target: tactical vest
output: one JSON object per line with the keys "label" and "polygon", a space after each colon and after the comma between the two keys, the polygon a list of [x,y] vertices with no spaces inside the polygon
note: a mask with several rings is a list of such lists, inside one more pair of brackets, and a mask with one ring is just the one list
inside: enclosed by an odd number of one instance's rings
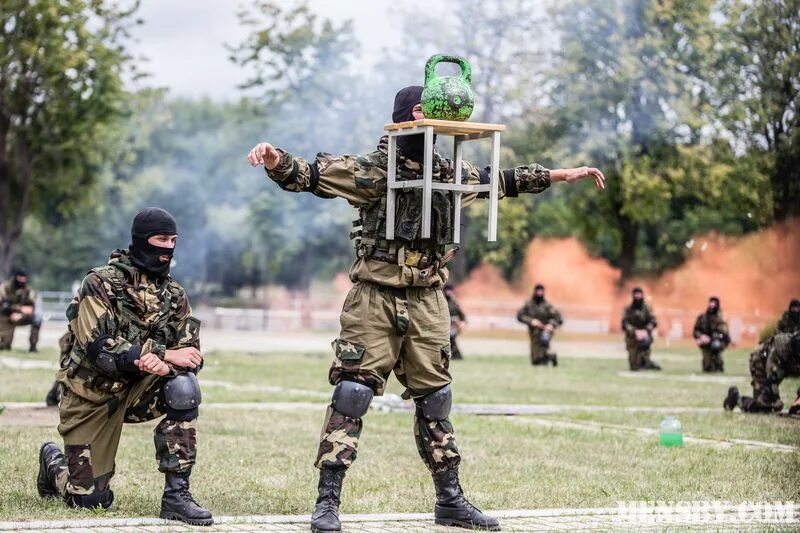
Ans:
{"label": "tactical vest", "polygon": [[[354,241],[357,258],[367,257],[376,260],[423,268],[441,258],[449,244],[453,244],[453,223],[454,219],[452,195],[450,191],[432,190],[431,207],[431,236],[427,239],[422,239],[423,190],[419,188],[396,191],[395,214],[395,238],[391,241],[386,240],[386,196],[368,206],[359,209],[359,219],[353,222],[354,230],[350,236]],[[422,170],[415,171],[405,166],[401,160],[398,164],[397,181],[422,179]],[[434,181],[441,181],[442,161],[439,155],[435,153],[433,162],[432,175]]]}
{"label": "tactical vest", "polygon": [[[110,300],[115,308],[118,328],[114,336],[124,338],[132,344],[142,345],[147,339],[151,339],[163,345],[167,340],[166,326],[169,320],[172,302],[180,297],[181,290],[176,284],[168,282],[164,300],[157,318],[150,325],[141,320],[136,311],[128,302],[125,296],[126,273],[112,265],[89,270],[111,286]],[[85,357],[85,353],[76,353],[74,333],[69,328],[68,336],[62,346],[61,367],[67,369],[69,378],[77,374],[83,378],[96,383],[101,388],[120,387],[116,385],[108,385],[108,380],[120,384],[124,384],[130,382],[130,376],[122,372],[106,373]],[[67,310],[68,317],[71,321],[77,314],[77,306],[78,302],[77,297]]]}

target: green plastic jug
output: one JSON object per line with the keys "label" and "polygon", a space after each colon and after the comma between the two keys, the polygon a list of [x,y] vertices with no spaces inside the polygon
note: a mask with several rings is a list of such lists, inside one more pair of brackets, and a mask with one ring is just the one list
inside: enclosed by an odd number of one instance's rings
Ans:
{"label": "green plastic jug", "polygon": [[[471,67],[467,60],[456,56],[434,55],[426,62],[424,88],[421,98],[421,107],[425,118],[456,121],[466,121],[470,116],[474,106],[474,98],[471,86]],[[460,76],[437,76],[435,70],[437,65],[443,62],[459,64],[461,71]]]}
{"label": "green plastic jug", "polygon": [[681,447],[683,444],[683,436],[682,425],[676,417],[672,416],[666,416],[661,423],[659,435],[660,444],[666,447]]}

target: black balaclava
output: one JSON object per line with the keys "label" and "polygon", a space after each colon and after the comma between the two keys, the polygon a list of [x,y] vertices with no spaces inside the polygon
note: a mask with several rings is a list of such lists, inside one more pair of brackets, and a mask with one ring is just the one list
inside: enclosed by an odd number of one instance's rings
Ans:
{"label": "black balaclava", "polygon": [[[15,288],[20,289],[25,288],[27,284],[27,278],[28,278],[27,274],[24,270],[20,269],[16,269],[13,273],[13,284]],[[16,279],[19,277],[26,277],[26,282],[20,282]]]}
{"label": "black balaclava", "polygon": [[[413,121],[414,119],[412,111],[415,105],[419,104],[423,90],[423,86],[410,86],[402,89],[395,96],[392,118],[394,123]],[[403,156],[419,163],[423,163],[424,155],[424,134],[397,136],[397,143],[399,150]]]}
{"label": "black balaclava", "polygon": [[632,291],[632,295],[633,299],[632,303],[633,307],[638,309],[643,307],[644,303],[643,290],[639,287],[635,287]]}
{"label": "black balaclava", "polygon": [[800,320],[800,300],[796,299],[792,299],[789,305],[789,312],[791,317],[795,320]]}
{"label": "black balaclava", "polygon": [[[169,273],[170,263],[174,252],[174,248],[161,247],[150,244],[147,239],[154,235],[177,235],[177,227],[175,219],[170,213],[163,209],[155,207],[143,208],[135,217],[131,229],[132,242],[130,246],[130,260],[137,268],[160,277],[165,276]],[[161,255],[170,257],[167,262],[161,262],[159,258]]]}
{"label": "black balaclava", "polygon": [[718,297],[712,295],[709,299],[707,310],[707,314],[718,314],[720,307],[720,301]]}
{"label": "black balaclava", "polygon": [[534,302],[538,304],[543,302],[544,300],[544,286],[541,284],[537,284],[534,289],[534,293],[533,298]]}

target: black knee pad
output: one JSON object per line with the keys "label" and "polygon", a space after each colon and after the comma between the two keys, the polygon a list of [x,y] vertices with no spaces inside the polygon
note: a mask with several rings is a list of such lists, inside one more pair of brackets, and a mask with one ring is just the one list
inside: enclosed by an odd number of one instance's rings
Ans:
{"label": "black knee pad", "polygon": [[199,383],[195,374],[188,372],[179,374],[167,381],[164,387],[164,395],[165,401],[168,407],[174,410],[188,410],[195,409],[201,404],[201,393]]}
{"label": "black knee pad", "polygon": [[426,419],[434,421],[444,420],[448,417],[452,406],[452,394],[450,384],[440,389],[423,397],[415,399],[415,403],[419,408]]}
{"label": "black knee pad", "polygon": [[103,491],[96,491],[88,495],[77,495],[68,493],[65,497],[66,502],[70,507],[79,508],[95,508],[100,506],[104,509],[108,509],[112,505],[114,498],[113,490],[107,489]]}
{"label": "black knee pad", "polygon": [[365,384],[353,381],[341,381],[336,386],[333,393],[331,405],[335,410],[344,415],[351,418],[361,418],[366,414],[374,394],[373,390]]}

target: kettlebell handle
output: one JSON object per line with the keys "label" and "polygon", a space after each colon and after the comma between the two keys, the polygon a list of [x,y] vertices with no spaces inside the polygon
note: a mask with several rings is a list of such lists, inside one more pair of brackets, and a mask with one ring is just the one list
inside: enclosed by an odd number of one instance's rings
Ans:
{"label": "kettlebell handle", "polygon": [[428,82],[436,77],[435,71],[436,67],[439,63],[453,63],[459,65],[461,72],[461,79],[465,80],[467,83],[471,83],[471,66],[467,60],[458,56],[434,55],[426,62],[425,71],[425,85],[427,86]]}

